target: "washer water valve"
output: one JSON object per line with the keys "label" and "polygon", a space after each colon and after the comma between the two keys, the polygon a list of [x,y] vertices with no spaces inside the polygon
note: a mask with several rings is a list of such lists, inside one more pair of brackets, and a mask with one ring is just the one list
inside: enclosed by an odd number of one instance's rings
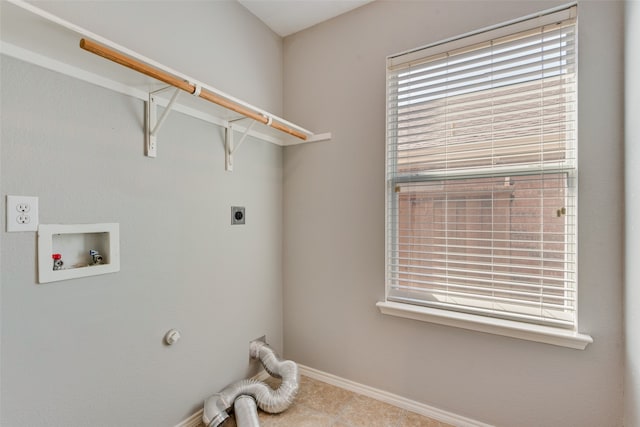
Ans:
{"label": "washer water valve", "polygon": [[93,249],[89,251],[89,254],[91,257],[93,265],[99,265],[103,263],[103,258],[101,254],[96,250],[93,250]]}
{"label": "washer water valve", "polygon": [[53,265],[53,270],[58,270],[62,269],[63,264],[64,264],[61,258],[62,257],[61,254],[57,253],[53,254],[52,253]]}

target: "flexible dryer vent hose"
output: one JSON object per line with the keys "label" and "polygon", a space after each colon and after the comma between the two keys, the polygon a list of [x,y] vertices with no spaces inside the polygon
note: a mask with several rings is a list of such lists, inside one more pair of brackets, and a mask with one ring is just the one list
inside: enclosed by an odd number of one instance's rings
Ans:
{"label": "flexible dryer vent hose", "polygon": [[245,395],[241,395],[234,402],[234,412],[237,427],[259,427],[259,422],[256,403],[252,397]]}
{"label": "flexible dryer vent hose", "polygon": [[253,341],[250,345],[250,356],[254,359],[259,359],[267,372],[274,377],[282,379],[280,387],[274,390],[263,382],[251,379],[239,381],[228,386],[218,393],[211,396],[204,402],[203,421],[207,427],[216,427],[222,424],[228,417],[228,411],[239,396],[249,396],[255,399],[258,407],[267,413],[278,413],[284,411],[291,405],[299,387],[299,371],[295,362],[288,360],[281,360],[277,355],[266,343],[259,341]]}

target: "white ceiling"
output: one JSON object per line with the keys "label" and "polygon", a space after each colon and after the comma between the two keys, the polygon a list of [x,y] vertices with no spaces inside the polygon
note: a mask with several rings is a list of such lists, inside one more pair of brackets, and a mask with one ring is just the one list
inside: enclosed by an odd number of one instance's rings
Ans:
{"label": "white ceiling", "polygon": [[374,0],[238,0],[241,4],[279,35],[284,37],[340,15]]}

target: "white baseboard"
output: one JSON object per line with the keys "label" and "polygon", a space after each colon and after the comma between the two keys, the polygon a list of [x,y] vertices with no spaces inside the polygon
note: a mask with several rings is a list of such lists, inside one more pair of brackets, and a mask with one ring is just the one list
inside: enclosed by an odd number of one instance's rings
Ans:
{"label": "white baseboard", "polygon": [[[339,387],[392,405],[457,427],[493,427],[493,426],[424,404],[381,390],[302,365],[298,365],[299,369],[301,375]],[[197,427],[201,422],[203,410],[202,409],[174,427]],[[262,381],[268,378],[269,374],[263,370],[252,378]]]}
{"label": "white baseboard", "polygon": [[174,427],[195,427],[199,426],[202,421],[203,409],[200,409],[198,412],[194,413],[194,414],[177,425]]}
{"label": "white baseboard", "polygon": [[299,365],[301,375],[327,383],[395,406],[433,419],[459,427],[493,427],[491,425],[455,414],[381,390],[358,383],[302,365]]}

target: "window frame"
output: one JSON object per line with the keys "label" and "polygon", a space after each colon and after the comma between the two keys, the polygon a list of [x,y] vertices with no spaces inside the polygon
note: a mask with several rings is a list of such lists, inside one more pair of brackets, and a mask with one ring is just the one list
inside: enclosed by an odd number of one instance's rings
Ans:
{"label": "window frame", "polygon": [[[385,191],[385,227],[389,228],[385,233],[385,301],[376,304],[382,313],[395,316],[475,330],[578,349],[583,349],[594,340],[588,335],[579,333],[577,329],[578,312],[576,288],[575,317],[572,328],[537,324],[519,321],[511,318],[490,317],[471,313],[394,301],[389,295],[391,262],[390,257],[391,247],[398,241],[397,226],[390,226],[389,209],[398,209],[399,196],[393,195],[395,186],[402,183],[403,178],[394,173],[394,179],[388,176],[391,167],[395,167],[386,154]],[[533,28],[543,26],[548,16],[568,11],[575,14],[576,5],[574,3],[481,30],[431,45],[389,57],[387,69],[387,85],[389,80],[389,69],[395,58],[402,57],[402,62],[407,62],[407,56],[418,59],[428,47],[430,54],[436,54],[442,45],[448,47],[442,51],[451,50],[451,44],[460,46],[471,45],[479,41],[496,38],[495,34],[488,38],[487,33],[509,35],[521,31],[521,27]],[[577,169],[568,172],[564,168],[561,173],[567,173],[567,179],[576,180]],[[424,181],[438,179],[431,176],[425,176]],[[577,187],[569,185],[567,191],[575,191]],[[387,103],[386,114],[389,123],[389,107]],[[577,224],[570,225],[575,228],[574,239],[577,234]],[[545,169],[538,174],[554,173]],[[411,182],[422,182],[414,177]],[[567,215],[567,221],[575,216]],[[387,135],[387,145],[391,138]],[[573,194],[575,198],[577,204],[577,194]],[[572,274],[577,274],[577,270]]]}

